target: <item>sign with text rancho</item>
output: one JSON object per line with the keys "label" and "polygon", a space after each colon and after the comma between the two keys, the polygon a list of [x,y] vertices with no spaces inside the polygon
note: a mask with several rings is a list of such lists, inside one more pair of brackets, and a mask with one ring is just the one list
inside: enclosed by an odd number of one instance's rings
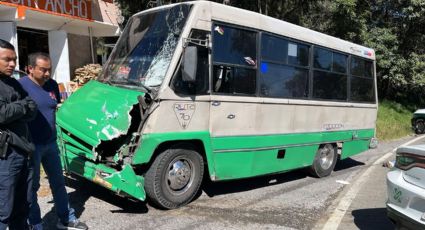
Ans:
{"label": "sign with text rancho", "polygon": [[60,14],[78,18],[81,19],[85,19],[92,20],[92,0],[1,0],[0,3],[5,2],[19,5],[23,6],[40,11],[46,12],[47,13]]}

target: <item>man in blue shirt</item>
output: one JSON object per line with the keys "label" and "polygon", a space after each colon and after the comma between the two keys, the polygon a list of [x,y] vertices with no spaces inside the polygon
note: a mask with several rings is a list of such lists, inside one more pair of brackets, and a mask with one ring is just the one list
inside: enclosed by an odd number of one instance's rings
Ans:
{"label": "man in blue shirt", "polygon": [[58,147],[56,141],[56,137],[55,114],[57,106],[60,101],[60,96],[58,86],[54,80],[50,78],[51,68],[51,62],[49,56],[44,53],[29,54],[28,63],[29,76],[22,77],[19,81],[24,89],[28,92],[29,96],[35,101],[38,107],[38,113],[35,119],[29,123],[29,126],[36,148],[33,158],[34,160],[34,169],[32,203],[30,206],[29,223],[33,226],[33,229],[42,229],[42,222],[40,208],[37,202],[37,192],[40,186],[40,163],[42,164],[47,176],[52,191],[57,214],[59,218],[57,225],[57,229],[88,229],[87,225],[82,222],[79,222],[75,215],[75,211],[69,205],[68,195],[65,186],[63,174],[61,166]]}

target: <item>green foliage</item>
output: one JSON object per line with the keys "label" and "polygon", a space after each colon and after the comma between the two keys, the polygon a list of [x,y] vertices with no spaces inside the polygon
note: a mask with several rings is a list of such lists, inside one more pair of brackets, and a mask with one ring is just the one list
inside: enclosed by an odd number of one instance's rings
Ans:
{"label": "green foliage", "polygon": [[142,0],[138,1],[122,0],[115,0],[115,3],[119,6],[122,15],[125,19],[123,24],[125,25],[130,17],[134,14],[147,8],[147,3],[150,1]]}
{"label": "green foliage", "polygon": [[[337,37],[375,49],[377,64],[377,72],[378,94],[380,100],[386,99],[401,102],[415,103],[419,106],[425,106],[425,58],[425,0],[373,0],[369,1],[361,0],[215,0],[215,2],[223,3],[261,13]],[[152,2],[164,4],[183,1],[153,1],[143,0],[139,1],[121,0],[115,0],[120,4],[123,14],[126,18],[135,13],[153,6]]]}
{"label": "green foliage", "polygon": [[411,1],[388,0],[390,1],[375,1],[371,10],[373,17],[368,21],[368,26],[370,33],[365,38],[365,43],[369,46],[376,49],[377,61],[377,70],[379,97],[403,102],[415,103],[421,106],[425,106],[425,91],[423,89],[425,78],[424,64],[425,39],[424,34],[425,30],[424,26],[425,20],[425,1],[409,0]]}
{"label": "green foliage", "polygon": [[413,134],[411,128],[410,120],[413,112],[403,105],[395,102],[387,101],[382,101],[379,105],[378,113],[377,126],[377,136],[379,140],[388,140],[395,139],[406,136],[410,134]]}
{"label": "green foliage", "polygon": [[349,40],[357,43],[361,43],[365,32],[366,32],[367,28],[366,20],[370,14],[370,11],[366,10],[370,7],[362,1],[352,0],[337,0],[335,1],[331,1],[331,15],[330,27],[327,32],[334,36],[338,37],[342,39]]}

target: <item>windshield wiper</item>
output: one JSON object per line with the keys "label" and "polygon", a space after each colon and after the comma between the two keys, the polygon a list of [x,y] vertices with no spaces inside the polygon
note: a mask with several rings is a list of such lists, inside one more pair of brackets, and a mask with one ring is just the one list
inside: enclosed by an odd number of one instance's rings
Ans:
{"label": "windshield wiper", "polygon": [[128,80],[127,82],[142,88],[145,90],[146,90],[147,93],[151,94],[152,90],[140,82],[135,80]]}
{"label": "windshield wiper", "polygon": [[105,80],[104,82],[111,85],[121,85],[129,83],[126,81],[112,80]]}
{"label": "windshield wiper", "polygon": [[148,93],[150,94],[152,93],[152,89],[139,82],[140,81],[132,80],[121,81],[119,80],[105,80],[104,82],[110,85],[124,85],[122,86],[129,85],[139,87],[143,89]]}
{"label": "windshield wiper", "polygon": [[101,81],[102,82],[103,82],[109,85],[113,85],[114,83],[109,79]]}

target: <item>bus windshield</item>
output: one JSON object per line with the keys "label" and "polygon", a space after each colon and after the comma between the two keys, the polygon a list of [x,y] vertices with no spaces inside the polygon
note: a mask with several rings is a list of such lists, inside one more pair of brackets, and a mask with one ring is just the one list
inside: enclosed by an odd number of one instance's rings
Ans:
{"label": "bus windshield", "polygon": [[172,7],[134,16],[130,19],[108,61],[99,79],[100,81],[126,85],[152,87],[161,85],[172,58],[181,33],[190,10],[190,5],[182,4]]}

